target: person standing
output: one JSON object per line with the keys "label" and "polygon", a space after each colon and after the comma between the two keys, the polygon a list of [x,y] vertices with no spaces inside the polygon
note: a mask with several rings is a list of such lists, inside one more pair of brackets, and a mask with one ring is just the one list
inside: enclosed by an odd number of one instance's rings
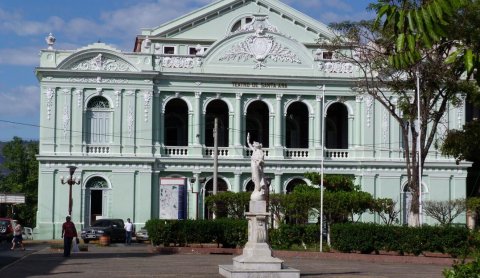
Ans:
{"label": "person standing", "polygon": [[131,245],[131,242],[133,230],[133,223],[131,223],[130,218],[127,218],[127,222],[125,223],[124,227],[126,231],[126,243],[127,245]]}
{"label": "person standing", "polygon": [[63,223],[62,228],[62,237],[64,240],[64,257],[69,257],[71,252],[72,242],[73,238],[78,236],[77,231],[74,224],[71,220],[71,216],[67,216],[66,218],[66,222]]}
{"label": "person standing", "polygon": [[23,251],[24,250],[25,250],[23,243],[22,231],[22,227],[17,221],[17,223],[14,228],[14,237],[12,241],[12,245],[11,250],[14,250],[16,246],[16,245],[20,245]]}

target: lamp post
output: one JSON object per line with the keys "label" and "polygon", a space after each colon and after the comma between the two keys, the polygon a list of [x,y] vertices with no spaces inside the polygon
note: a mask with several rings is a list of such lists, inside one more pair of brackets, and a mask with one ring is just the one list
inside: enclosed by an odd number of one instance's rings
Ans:
{"label": "lamp post", "polygon": [[68,184],[69,186],[69,196],[68,215],[72,216],[71,215],[72,209],[72,185],[76,184],[80,184],[80,178],[78,177],[76,178],[72,175],[74,174],[77,167],[73,166],[68,166],[70,176],[66,181],[62,175],[61,179],[61,183],[64,184]]}

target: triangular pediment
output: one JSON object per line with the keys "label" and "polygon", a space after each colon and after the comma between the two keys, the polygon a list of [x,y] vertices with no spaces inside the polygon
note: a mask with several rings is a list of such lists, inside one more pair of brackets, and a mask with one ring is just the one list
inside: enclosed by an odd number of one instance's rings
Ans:
{"label": "triangular pediment", "polygon": [[215,42],[229,35],[238,22],[247,17],[252,17],[256,14],[261,14],[267,16],[270,23],[278,29],[278,32],[295,39],[302,43],[315,43],[320,39],[327,39],[332,38],[333,34],[326,25],[294,9],[278,0],[220,0],[206,6],[155,28],[142,30],[142,38],[147,36],[152,40],[165,38],[166,40],[191,41],[208,41]]}

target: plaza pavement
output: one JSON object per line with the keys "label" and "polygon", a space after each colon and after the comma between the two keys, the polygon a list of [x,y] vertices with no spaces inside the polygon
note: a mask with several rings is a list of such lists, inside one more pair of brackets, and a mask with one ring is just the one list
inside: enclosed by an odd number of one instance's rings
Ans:
{"label": "plaza pavement", "polygon": [[[29,252],[17,251],[22,257],[14,262],[4,266],[0,270],[0,277],[18,278],[29,277],[87,277],[91,278],[120,277],[223,277],[218,274],[218,265],[225,264],[232,264],[232,258],[236,255],[228,254],[198,254],[192,249],[190,253],[184,251],[180,254],[160,254],[152,251],[152,247],[147,244],[134,244],[127,246],[116,244],[106,247],[90,244],[87,252],[74,253],[69,259],[62,256],[62,250],[51,250],[48,243],[27,245],[27,250],[33,250]],[[427,257],[390,256],[386,255],[381,256],[371,255],[328,253],[314,253],[278,252],[275,256],[282,258],[287,266],[301,270],[301,277],[407,277],[442,277],[442,270],[451,265],[452,259]]]}

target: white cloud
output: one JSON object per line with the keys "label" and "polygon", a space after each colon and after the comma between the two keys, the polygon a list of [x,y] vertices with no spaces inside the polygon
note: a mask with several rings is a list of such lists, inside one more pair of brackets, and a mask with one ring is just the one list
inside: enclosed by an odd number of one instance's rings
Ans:
{"label": "white cloud", "polygon": [[23,48],[7,49],[0,49],[0,65],[10,65],[31,66],[35,66],[39,64],[39,54],[40,48],[30,47],[21,47]]}
{"label": "white cloud", "polygon": [[38,86],[21,86],[13,89],[7,92],[0,92],[0,116],[17,117],[22,117],[29,116],[38,117],[39,113],[39,108],[40,90]]}

